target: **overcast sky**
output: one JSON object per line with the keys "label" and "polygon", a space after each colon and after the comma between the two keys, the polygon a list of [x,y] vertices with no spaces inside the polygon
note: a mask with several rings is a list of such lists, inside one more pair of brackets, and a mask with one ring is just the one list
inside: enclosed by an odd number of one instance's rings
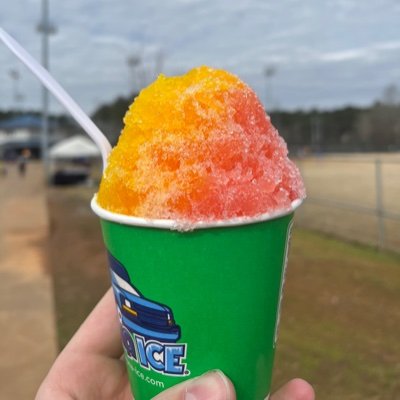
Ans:
{"label": "overcast sky", "polygon": [[[58,33],[50,38],[50,71],[86,111],[91,112],[101,103],[132,92],[140,80],[150,79],[152,74],[161,67],[167,75],[181,73],[197,65],[204,64],[227,69],[237,74],[254,88],[267,108],[276,107],[286,109],[319,107],[330,108],[346,105],[368,105],[379,97],[384,87],[392,83],[400,85],[400,0],[281,0],[129,0],[49,0],[51,21],[58,27]],[[40,37],[35,30],[40,17],[41,0],[4,1],[0,16],[0,25],[19,40],[36,58],[40,58]],[[40,85],[0,42],[0,110],[15,106],[10,70],[16,68],[20,71],[19,90],[24,96],[23,107],[40,109]],[[137,66],[134,71],[127,66],[128,56],[139,56],[149,71],[147,78],[142,76]],[[52,99],[51,110],[58,112],[63,109]],[[265,75],[266,66],[274,67],[274,71],[268,79]]]}

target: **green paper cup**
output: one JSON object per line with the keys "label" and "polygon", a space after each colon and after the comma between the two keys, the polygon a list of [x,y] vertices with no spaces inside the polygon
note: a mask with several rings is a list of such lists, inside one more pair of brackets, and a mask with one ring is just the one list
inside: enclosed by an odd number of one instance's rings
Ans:
{"label": "green paper cup", "polygon": [[105,245],[108,251],[111,279],[121,326],[121,334],[131,386],[135,400],[149,400],[162,391],[187,379],[199,376],[210,370],[220,369],[232,380],[239,400],[263,400],[269,392],[279,319],[279,314],[293,214],[302,201],[295,201],[289,211],[261,216],[253,219],[245,218],[213,223],[198,223],[191,231],[179,231],[175,222],[166,220],[148,220],[116,214],[102,209],[93,198],[91,207],[100,218]]}

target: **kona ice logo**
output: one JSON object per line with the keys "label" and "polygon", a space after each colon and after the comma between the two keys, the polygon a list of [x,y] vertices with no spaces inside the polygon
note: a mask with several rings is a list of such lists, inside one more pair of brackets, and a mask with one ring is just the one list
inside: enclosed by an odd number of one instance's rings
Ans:
{"label": "kona ice logo", "polygon": [[189,373],[183,361],[186,357],[187,344],[177,343],[181,335],[181,330],[174,320],[172,309],[165,305],[145,298],[133,285],[126,268],[115,258],[109,253],[109,260],[111,279],[121,327],[123,345],[128,358],[146,369],[151,369],[159,373],[174,376],[188,375]]}
{"label": "kona ice logo", "polygon": [[143,337],[129,332],[129,330],[124,327],[122,329],[122,335],[124,347],[128,358],[134,360],[144,368],[147,369],[151,369],[157,372],[168,375],[187,375],[189,374],[183,361],[186,356],[186,344],[171,344],[163,343],[153,340],[147,340]]}

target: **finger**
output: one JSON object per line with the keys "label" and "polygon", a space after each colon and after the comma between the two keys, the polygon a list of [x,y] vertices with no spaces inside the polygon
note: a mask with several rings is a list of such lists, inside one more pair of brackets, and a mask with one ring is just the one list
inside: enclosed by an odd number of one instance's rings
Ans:
{"label": "finger", "polygon": [[292,380],[287,383],[281,388],[271,396],[270,400],[314,400],[315,396],[314,391],[312,387],[309,383],[302,379],[297,379]]}
{"label": "finger", "polygon": [[101,355],[114,358],[120,358],[123,353],[120,335],[120,328],[116,310],[116,306],[112,290],[110,288],[84,322],[66,347],[64,352],[74,351],[81,353]]}
{"label": "finger", "polygon": [[167,390],[156,396],[151,400],[235,400],[236,398],[235,392],[232,384],[228,378],[220,371],[211,371],[197,378],[186,381]]}

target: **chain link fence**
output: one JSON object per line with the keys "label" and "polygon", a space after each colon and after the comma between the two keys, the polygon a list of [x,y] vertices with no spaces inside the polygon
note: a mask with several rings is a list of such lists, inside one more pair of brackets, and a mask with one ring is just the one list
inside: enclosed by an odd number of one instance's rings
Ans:
{"label": "chain link fence", "polygon": [[306,185],[308,197],[296,216],[298,225],[311,229],[334,235],[344,239],[374,246],[383,249],[400,252],[400,154],[378,154],[372,155],[356,154],[334,155],[305,158],[296,161],[302,173]]}

